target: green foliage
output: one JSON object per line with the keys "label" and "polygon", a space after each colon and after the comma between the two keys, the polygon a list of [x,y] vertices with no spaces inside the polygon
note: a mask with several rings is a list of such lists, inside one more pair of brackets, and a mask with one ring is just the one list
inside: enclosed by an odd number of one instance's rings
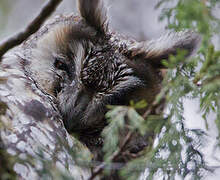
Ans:
{"label": "green foliage", "polygon": [[[184,84],[181,88],[190,88],[189,93],[195,97],[200,99],[200,108],[203,113],[203,117],[207,122],[207,117],[211,111],[217,114],[216,123],[218,128],[220,127],[219,112],[219,93],[220,85],[219,80],[220,74],[220,51],[216,50],[216,49],[212,42],[212,38],[219,38],[220,23],[220,19],[214,16],[213,15],[213,9],[219,5],[219,1],[209,0],[202,0],[204,1],[196,0],[191,1],[189,0],[179,0],[175,6],[170,8],[163,8],[162,13],[160,19],[163,20],[167,19],[168,23],[167,27],[172,29],[179,30],[187,28],[193,29],[201,34],[202,38],[202,42],[197,58],[193,60],[194,66],[189,67],[191,62],[187,62],[187,64],[183,67],[181,67],[180,73],[189,74],[188,79],[185,79]],[[173,0],[163,0],[158,3],[157,7],[161,7],[163,5],[167,2]],[[185,78],[183,77],[180,79],[176,75],[176,79],[182,80]],[[179,87],[172,85],[175,89]],[[192,78],[194,85],[192,84]],[[167,66],[171,67],[172,65]],[[195,74],[195,70],[197,71]],[[178,98],[179,96],[175,96]]]}
{"label": "green foliage", "polygon": [[105,156],[104,158],[107,163],[111,162],[111,157],[115,151],[118,151],[120,147],[119,148],[120,145],[119,140],[120,142],[120,137],[124,135],[122,132],[126,129],[133,133],[137,131],[138,132],[143,135],[145,134],[147,130],[145,125],[144,124],[146,123],[144,119],[135,111],[134,107],[138,108],[142,108],[146,106],[146,102],[142,101],[136,104],[135,105],[132,101],[130,106],[115,106],[108,107],[112,109],[106,114],[106,118],[108,119],[109,125],[103,130],[102,135],[104,138],[104,144],[103,151],[105,152]]}
{"label": "green foliage", "polygon": [[[103,150],[105,153],[104,159],[107,165],[114,164],[113,160],[115,159],[114,156],[117,152],[120,157],[127,152],[127,149],[122,147],[122,143],[119,141],[126,139],[126,135],[130,133],[123,133],[125,132],[129,132],[134,134],[138,133],[140,135],[153,134],[160,133],[161,129],[166,122],[165,118],[158,116],[149,116],[146,121],[145,119],[137,113],[135,109],[142,109],[146,107],[146,102],[142,101],[135,104],[132,100],[129,106],[110,106],[111,110],[106,114],[106,118],[108,119],[109,125],[104,129],[102,134],[104,138],[104,145]],[[128,164],[121,172],[121,176],[126,177],[126,179],[137,179],[140,174],[146,167],[146,160],[145,156],[142,156],[141,159],[137,159]],[[152,148],[153,142],[152,136],[148,136],[148,146],[145,151],[146,156],[150,152]],[[111,171],[107,171],[108,173]],[[111,170],[111,168],[108,169]]]}
{"label": "green foliage", "polygon": [[[202,153],[200,151],[206,141],[205,134],[201,129],[189,129],[185,127],[185,119],[183,115],[184,110],[183,99],[200,99],[200,110],[208,128],[209,121],[208,116],[211,113],[216,114],[216,124],[220,132],[220,63],[220,51],[218,51],[212,41],[213,38],[220,38],[220,18],[213,16],[213,9],[220,5],[219,1],[211,0],[160,0],[156,7],[161,9],[162,12],[160,18],[161,21],[167,20],[167,28],[177,31],[185,29],[192,29],[200,34],[202,39],[200,48],[198,53],[195,57],[183,62],[184,56],[186,52],[181,51],[175,56],[170,56],[169,60],[162,63],[169,69],[163,83],[163,89],[156,99],[155,104],[158,104],[163,97],[167,102],[168,113],[163,117],[157,116],[155,117],[149,116],[144,120],[134,110],[139,108],[131,101],[131,107],[116,107],[106,115],[111,120],[103,135],[106,139],[104,149],[106,153],[105,160],[120,148],[118,137],[120,131],[125,124],[140,130],[141,134],[148,132],[153,132],[157,137],[158,142],[153,145],[153,140],[140,157],[130,162],[122,169],[121,174],[124,178],[130,180],[137,179],[144,170],[148,171],[146,179],[154,179],[159,175],[164,179],[188,178],[193,179],[202,179],[205,172],[215,170],[207,166]],[[130,112],[128,124],[127,121],[128,111]],[[132,119],[136,122],[131,125]],[[130,132],[135,129],[130,128]],[[174,5],[171,7],[167,6]]]}

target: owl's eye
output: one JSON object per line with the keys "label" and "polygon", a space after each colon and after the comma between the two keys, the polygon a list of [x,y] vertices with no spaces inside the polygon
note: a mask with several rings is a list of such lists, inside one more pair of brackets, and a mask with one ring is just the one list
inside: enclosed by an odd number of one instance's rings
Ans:
{"label": "owl's eye", "polygon": [[61,70],[68,71],[68,67],[66,63],[61,59],[59,58],[55,58],[54,65],[56,68]]}

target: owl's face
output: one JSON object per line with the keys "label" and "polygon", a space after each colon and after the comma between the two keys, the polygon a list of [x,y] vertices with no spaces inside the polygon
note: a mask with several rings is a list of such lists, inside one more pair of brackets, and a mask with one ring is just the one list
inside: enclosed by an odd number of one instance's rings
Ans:
{"label": "owl's face", "polygon": [[106,124],[105,118],[105,114],[107,110],[106,105],[128,105],[130,100],[138,101],[144,99],[149,105],[161,89],[162,76],[160,71],[163,66],[160,60],[167,59],[170,54],[176,55],[177,49],[183,49],[188,51],[188,55],[192,52],[196,45],[199,38],[195,33],[188,31],[166,35],[157,40],[153,40],[148,42],[138,42],[128,38],[124,38],[116,33],[112,33],[108,28],[106,11],[102,0],[91,1],[79,0],[79,8],[81,17],[71,17],[62,19],[55,25],[51,27],[48,33],[38,42],[37,47],[33,52],[34,58],[29,68],[35,76],[40,85],[49,93],[57,97],[58,107],[63,118],[63,121],[68,131],[87,133],[100,132]]}
{"label": "owl's face", "polygon": [[[150,79],[153,73],[156,75],[155,79],[155,83],[158,87],[159,73],[154,72],[153,68],[146,66],[147,72],[139,73],[137,67],[132,62],[133,59],[129,59],[126,55],[122,54],[119,48],[113,44],[112,37],[100,35],[98,35],[93,42],[91,39],[85,40],[78,57],[72,56],[67,65],[65,60],[56,59],[55,66],[58,71],[61,71],[66,75],[62,78],[63,82],[58,84],[63,86],[57,89],[57,95],[59,104],[59,108],[63,116],[65,125],[69,131],[90,131],[88,132],[100,131],[105,125],[105,114],[107,105],[128,105],[130,100],[134,98],[137,99],[142,99],[139,92],[140,97],[135,97],[139,90],[154,87],[149,83],[145,82],[148,78],[150,82],[154,79]],[[146,77],[144,76],[147,74],[151,74]]]}

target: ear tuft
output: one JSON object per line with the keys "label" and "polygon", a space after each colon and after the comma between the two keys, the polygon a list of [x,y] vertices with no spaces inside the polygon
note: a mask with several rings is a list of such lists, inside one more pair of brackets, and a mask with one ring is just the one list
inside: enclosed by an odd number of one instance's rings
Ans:
{"label": "ear tuft", "polygon": [[177,54],[177,50],[186,50],[187,52],[186,57],[190,56],[197,48],[197,47],[200,43],[200,36],[196,33],[192,31],[183,31],[179,32],[171,32],[159,38],[160,39],[153,40],[146,42],[137,42],[130,46],[129,51],[130,52],[132,57],[137,56],[143,57],[145,59],[150,59],[148,60],[153,62],[151,63],[156,65],[161,66],[161,60],[164,59],[168,59],[170,55],[175,55]]}
{"label": "ear tuft", "polygon": [[104,4],[103,0],[79,0],[78,3],[79,9],[81,16],[85,19],[88,24],[94,27],[99,31],[103,33],[105,33],[106,32],[108,28],[107,17],[107,10]]}

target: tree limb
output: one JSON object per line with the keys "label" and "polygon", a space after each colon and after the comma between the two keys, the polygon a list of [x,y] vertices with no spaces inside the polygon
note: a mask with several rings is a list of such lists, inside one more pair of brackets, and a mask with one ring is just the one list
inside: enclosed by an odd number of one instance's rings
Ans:
{"label": "tree limb", "polygon": [[41,26],[50,15],[51,15],[62,0],[51,0],[46,4],[44,5],[40,12],[34,19],[23,31],[19,32],[13,36],[0,43],[0,60],[1,62],[1,57],[9,50],[20,44],[25,40],[31,35],[40,29]]}

